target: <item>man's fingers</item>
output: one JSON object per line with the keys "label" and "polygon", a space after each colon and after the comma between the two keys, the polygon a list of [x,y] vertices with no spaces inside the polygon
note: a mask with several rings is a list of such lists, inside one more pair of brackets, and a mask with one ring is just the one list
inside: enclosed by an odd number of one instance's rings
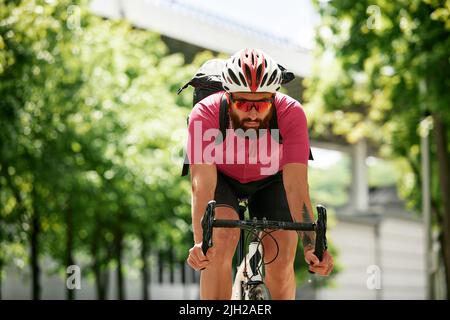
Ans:
{"label": "man's fingers", "polygon": [[[206,259],[203,254],[197,250],[195,250],[191,249],[189,257],[190,261],[192,261],[195,268],[193,269],[200,269],[204,267],[202,261],[203,260],[207,260]],[[201,257],[199,256],[200,254],[201,256]],[[203,256],[203,259],[202,258]]]}
{"label": "man's fingers", "polygon": [[330,255],[330,260],[328,265],[327,274],[330,274],[334,267],[334,262],[331,256]]}
{"label": "man's fingers", "polygon": [[314,255],[310,255],[309,270],[320,275],[325,276],[329,275],[331,272],[334,266],[332,257],[327,253],[329,252],[325,252],[324,256],[322,261],[319,261],[317,257]]}
{"label": "man's fingers", "polygon": [[215,248],[210,248],[207,252],[206,256],[204,255],[202,250],[199,250],[197,256],[199,266],[201,266],[201,269],[205,268],[206,266],[210,264],[211,260],[215,255]]}
{"label": "man's fingers", "polygon": [[321,270],[326,270],[328,266],[322,265],[310,265],[310,269],[314,271]]}
{"label": "man's fingers", "polygon": [[[205,256],[202,251],[200,247],[195,247],[190,250],[190,253],[188,261],[192,261],[192,267],[197,270],[199,270],[203,269],[210,264],[210,261],[211,260],[207,259],[212,257],[215,255],[215,251],[210,249],[207,253],[208,258],[206,257]],[[212,251],[210,257],[210,250]]]}
{"label": "man's fingers", "polygon": [[313,265],[317,265],[320,264],[320,261],[316,255],[312,254],[311,258],[311,262]]}
{"label": "man's fingers", "polygon": [[333,266],[332,265],[330,266],[329,267],[326,271],[326,273],[327,275],[331,273],[333,269]]}
{"label": "man's fingers", "polygon": [[199,258],[195,253],[191,253],[189,257],[190,261],[192,261],[194,268],[194,269],[198,270],[204,267],[201,260]]}
{"label": "man's fingers", "polygon": [[320,262],[318,258],[311,252],[312,253],[307,254],[307,256],[305,258],[308,264],[312,265],[316,265],[320,264]]}
{"label": "man's fingers", "polygon": [[329,274],[327,272],[327,268],[325,267],[320,267],[316,266],[314,267],[310,267],[310,270],[320,275],[325,275]]}
{"label": "man's fingers", "polygon": [[189,265],[195,269],[196,270],[200,270],[205,268],[206,266],[210,264],[211,263],[207,260],[200,261],[195,255],[190,255],[187,261]]}
{"label": "man's fingers", "polygon": [[196,263],[192,257],[193,256],[189,256],[187,260],[188,263],[193,269],[198,270],[199,268],[198,264]]}
{"label": "man's fingers", "polygon": [[[200,261],[205,260],[206,260],[206,256],[204,254],[202,249],[200,248],[202,247],[196,247],[190,250],[193,250],[193,253],[197,256]],[[208,255],[209,251],[209,249],[207,253]]]}
{"label": "man's fingers", "polygon": [[196,258],[197,264],[200,268],[201,269],[205,268],[206,266],[210,264],[210,261],[205,258],[202,260],[197,256]]}

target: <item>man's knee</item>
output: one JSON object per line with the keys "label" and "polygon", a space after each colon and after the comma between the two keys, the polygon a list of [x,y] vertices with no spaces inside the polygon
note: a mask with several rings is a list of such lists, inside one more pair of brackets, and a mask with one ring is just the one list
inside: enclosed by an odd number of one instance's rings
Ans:
{"label": "man's knee", "polygon": [[278,250],[273,246],[269,246],[269,250],[265,253],[269,254],[265,260],[268,263],[267,259],[271,259],[269,261],[274,258],[276,259],[266,266],[267,275],[278,281],[285,281],[292,277],[294,270],[294,266],[296,250],[296,241],[287,241],[279,238],[279,246]]}
{"label": "man's knee", "polygon": [[[226,256],[222,258],[227,258],[233,255],[240,235],[239,229],[221,228],[215,228],[213,231],[213,236],[214,246],[216,246],[218,251],[217,254],[218,257],[225,255]],[[234,220],[238,220],[238,215],[234,209],[230,207],[216,207],[215,218],[218,219]]]}
{"label": "man's knee", "polygon": [[223,247],[227,249],[231,249],[235,244],[236,246],[239,239],[239,234],[240,236],[239,230],[228,229],[226,228],[222,228],[220,229],[218,228],[214,230],[213,234],[213,238],[215,242],[214,245],[218,244],[216,245],[219,247]]}
{"label": "man's knee", "polygon": [[280,254],[276,259],[275,261],[267,265],[266,266],[267,276],[269,276],[279,280],[282,281],[286,280],[291,277],[294,271],[294,260],[291,256],[287,255],[282,255]]}

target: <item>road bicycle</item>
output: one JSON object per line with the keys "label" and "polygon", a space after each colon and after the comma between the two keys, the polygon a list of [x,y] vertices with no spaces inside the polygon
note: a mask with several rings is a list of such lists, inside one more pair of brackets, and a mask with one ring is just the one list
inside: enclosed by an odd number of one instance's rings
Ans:
{"label": "road bicycle", "polygon": [[[240,201],[239,210],[239,216],[241,220],[231,220],[215,219],[215,212],[216,202],[212,199],[208,204],[201,223],[203,231],[202,251],[206,255],[209,248],[213,246],[213,228],[240,228],[240,239],[238,245],[236,258],[237,264],[237,269],[233,286],[231,300],[271,300],[270,292],[264,282],[264,265],[272,262],[276,259],[276,255],[271,261],[264,263],[264,253],[262,241],[266,236],[270,236],[275,242],[278,250],[278,244],[271,233],[278,230],[313,231],[316,233],[315,249],[314,254],[322,261],[324,251],[327,250],[326,227],[327,229],[327,217],[326,208],[321,205],[317,205],[318,218],[315,223],[306,223],[275,221],[271,221],[264,218],[259,220],[255,218],[252,220],[244,220],[244,214],[247,209],[247,202],[244,198],[244,201]],[[247,252],[244,256],[245,250],[245,243],[249,242]]]}

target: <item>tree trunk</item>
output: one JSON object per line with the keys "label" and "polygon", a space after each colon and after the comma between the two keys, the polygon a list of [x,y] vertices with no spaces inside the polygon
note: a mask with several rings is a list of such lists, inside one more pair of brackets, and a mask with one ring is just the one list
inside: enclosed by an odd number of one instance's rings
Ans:
{"label": "tree trunk", "polygon": [[158,282],[159,284],[163,284],[164,280],[164,264],[163,255],[161,249],[159,249],[158,254]]}
{"label": "tree trunk", "polygon": [[2,300],[2,278],[3,264],[4,266],[3,260],[0,259],[0,300]]}
{"label": "tree trunk", "polygon": [[115,256],[117,264],[117,298],[120,300],[124,300],[125,298],[124,282],[123,271],[122,261],[123,249],[123,233],[120,221],[120,216],[119,218],[119,222],[116,228],[115,237],[114,235],[115,252]]}
{"label": "tree trunk", "polygon": [[[0,254],[0,300],[2,300],[2,277],[3,265],[4,263],[2,258]],[[3,240],[1,236],[5,233],[4,232],[2,229],[2,225],[0,225],[0,251],[1,249]],[[2,192],[2,186],[0,183],[0,195]],[[1,168],[0,170],[1,173]],[[1,167],[1,163],[0,166]]]}
{"label": "tree trunk", "polygon": [[40,212],[38,208],[37,202],[36,185],[34,185],[32,193],[33,195],[32,201],[31,226],[31,263],[32,285],[32,299],[36,300],[40,300],[41,296],[40,276],[39,257],[39,245],[40,223]]}
{"label": "tree trunk", "polygon": [[175,275],[175,271],[174,254],[173,247],[174,246],[170,245],[169,250],[169,268],[170,272],[169,277],[170,284],[174,284]]}
{"label": "tree trunk", "polygon": [[[2,175],[6,180],[6,182],[10,189],[13,194],[16,201],[19,212],[19,217],[18,221],[21,225],[23,223],[25,218],[26,212],[23,203],[23,199],[18,189],[13,182],[12,177],[7,173],[3,170]],[[1,260],[0,261],[0,299],[2,299],[1,291],[2,285],[2,281],[1,273],[5,264],[5,261]],[[5,163],[2,165],[4,169],[5,168],[9,167],[9,164]]]}
{"label": "tree trunk", "polygon": [[94,262],[93,266],[95,281],[96,292],[97,300],[104,300],[104,292],[102,289],[102,283],[101,274],[98,261],[98,257],[94,257]]}
{"label": "tree trunk", "polygon": [[[66,209],[66,268],[72,265],[74,265],[73,252],[73,213],[71,204],[69,201],[69,205]],[[67,287],[66,295],[66,299],[69,300],[74,300],[75,298],[75,291],[74,289],[70,289]],[[69,275],[70,274],[66,274],[68,279]]]}
{"label": "tree trunk", "polygon": [[97,223],[94,231],[94,235],[93,240],[91,244],[91,254],[93,258],[93,265],[92,267],[94,272],[96,292],[97,300],[105,300],[106,296],[106,291],[104,281],[101,270],[101,259],[99,250],[100,248],[99,241],[100,243],[100,231]]}
{"label": "tree trunk", "polygon": [[441,119],[438,114],[434,113],[433,116],[435,140],[436,144],[438,162],[440,190],[443,203],[443,222],[441,226],[441,229],[443,233],[443,237],[444,245],[442,246],[444,254],[443,258],[444,260],[446,279],[446,287],[447,299],[450,299],[450,180],[450,167],[449,160],[450,160],[448,148],[447,133],[445,124]]}
{"label": "tree trunk", "polygon": [[[105,269],[100,271],[100,276],[101,282],[100,280],[101,288],[101,292],[102,300],[106,300],[108,297],[108,291],[109,279],[110,275],[109,274],[109,270],[107,266],[106,267]],[[105,265],[107,265],[106,262]]]}
{"label": "tree trunk", "polygon": [[109,277],[108,269],[102,271],[102,267],[100,258],[98,254],[95,254],[94,259],[94,263],[93,267],[95,280],[96,292],[97,300],[106,300],[107,296],[108,285]]}
{"label": "tree trunk", "polygon": [[150,298],[149,283],[150,285],[150,276],[148,263],[149,249],[148,244],[148,240],[145,234],[143,232],[141,235],[141,253],[142,267],[141,271],[142,279],[142,299],[145,300],[149,300]]}
{"label": "tree trunk", "polygon": [[[450,265],[448,265],[448,261],[445,259],[447,250],[448,250],[447,244],[445,241],[444,234],[445,233],[441,231],[438,236],[438,240],[440,245],[440,251],[442,258],[444,266],[445,275],[446,281],[446,286],[447,301],[449,296],[448,293],[448,285],[447,280],[448,280],[450,276],[449,272],[450,268]],[[439,268],[440,267],[440,263],[437,267]]]}

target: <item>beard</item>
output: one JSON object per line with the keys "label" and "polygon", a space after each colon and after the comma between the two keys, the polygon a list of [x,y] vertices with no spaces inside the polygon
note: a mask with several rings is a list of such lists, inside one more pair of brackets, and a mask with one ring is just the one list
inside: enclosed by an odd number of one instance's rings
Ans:
{"label": "beard", "polygon": [[[239,119],[238,115],[236,114],[231,110],[229,110],[229,113],[230,117],[233,127],[234,130],[239,129],[243,129],[244,133],[248,130],[252,129],[256,131],[256,137],[259,138],[259,133],[260,135],[259,129],[269,129],[269,124],[272,117],[273,111],[273,107],[268,114],[263,118],[262,119],[258,118],[254,120],[252,120],[249,118]],[[257,122],[259,126],[251,127],[247,127],[244,125],[248,122]]]}

